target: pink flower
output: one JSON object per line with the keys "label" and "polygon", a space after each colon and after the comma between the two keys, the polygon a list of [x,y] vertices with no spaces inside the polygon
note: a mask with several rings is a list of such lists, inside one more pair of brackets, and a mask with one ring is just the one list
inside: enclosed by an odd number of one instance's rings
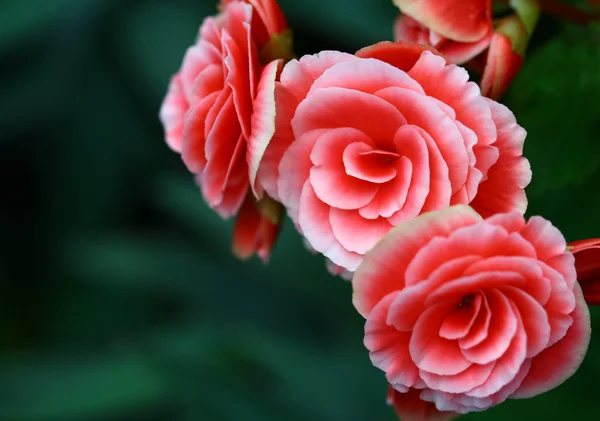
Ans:
{"label": "pink flower", "polygon": [[470,67],[478,66],[481,61],[481,85],[482,95],[498,100],[506,91],[521,68],[527,43],[531,34],[527,30],[518,13],[499,20],[494,30],[491,15],[492,2],[488,0],[456,0],[452,1],[416,0],[394,0],[403,13],[397,19],[394,29],[396,40],[433,46],[437,49],[452,63],[461,64],[476,59],[469,63]]}
{"label": "pink flower", "polygon": [[353,280],[353,302],[359,313],[366,318],[364,343],[369,350],[372,363],[385,372],[387,379],[399,393],[421,388],[420,399],[435,403],[438,410],[464,413],[483,410],[510,398],[523,398],[535,396],[558,386],[575,372],[584,358],[590,338],[590,317],[576,275],[573,255],[566,250],[566,242],[558,230],[541,217],[532,217],[528,222],[517,212],[496,215],[484,220],[471,208],[461,205],[419,216],[396,227],[365,257]]}
{"label": "pink flower", "polygon": [[465,63],[484,51],[489,46],[493,33],[493,27],[490,26],[489,30],[482,38],[472,42],[462,42],[453,40],[445,37],[439,34],[407,15],[401,14],[397,19],[394,27],[395,39],[398,41],[429,45],[434,47],[452,63],[457,64]]}
{"label": "pink flower", "polygon": [[394,4],[405,14],[413,18],[443,37],[455,41],[469,43],[476,42],[489,35],[493,26],[492,19],[492,0],[393,0]]}
{"label": "pink flower", "polygon": [[450,421],[459,415],[453,412],[438,411],[434,404],[430,402],[424,401],[419,397],[420,393],[419,389],[411,389],[405,393],[401,393],[396,390],[390,385],[388,389],[387,400],[388,405],[393,406],[394,410],[401,421]]}
{"label": "pink flower", "polygon": [[[166,141],[173,150],[180,153],[189,170],[196,175],[204,197],[208,204],[223,217],[229,217],[235,214],[241,206],[249,187],[248,165],[246,160],[247,144],[252,132],[252,114],[260,110],[261,103],[255,101],[260,95],[259,77],[277,72],[278,61],[269,61],[289,53],[285,41],[286,22],[275,0],[225,0],[220,5],[221,13],[215,17],[206,18],[201,26],[196,43],[187,50],[179,72],[172,78],[169,90],[160,111],[160,117],[165,129]],[[274,57],[273,53],[281,54]]]}
{"label": "pink flower", "polygon": [[[252,194],[249,193],[238,213],[234,228],[232,245],[234,254],[241,260],[245,260],[256,254],[266,264],[269,260],[271,251],[276,241],[280,231],[282,214],[281,205],[266,198],[269,202],[266,206],[273,208],[271,212],[264,212],[264,201],[257,203]],[[270,218],[264,215],[270,213]]]}
{"label": "pink flower", "polygon": [[577,272],[577,279],[581,285],[586,302],[592,305],[600,305],[600,238],[593,238],[569,243],[569,248],[575,257],[575,265]]}
{"label": "pink flower", "polygon": [[421,213],[457,204],[470,204],[485,216],[495,213],[515,210],[524,213],[527,203],[524,188],[530,181],[531,174],[528,161],[520,155],[526,134],[506,107],[482,97],[476,84],[468,81],[468,73],[421,46],[384,42],[359,51],[356,55],[328,51],[289,62],[274,85],[272,108],[264,107],[265,112],[273,116],[275,123],[257,143],[256,151],[265,151],[251,157],[251,162],[260,162],[257,182],[272,197],[284,204],[292,220],[314,249],[348,271],[354,271],[366,253],[394,226]]}

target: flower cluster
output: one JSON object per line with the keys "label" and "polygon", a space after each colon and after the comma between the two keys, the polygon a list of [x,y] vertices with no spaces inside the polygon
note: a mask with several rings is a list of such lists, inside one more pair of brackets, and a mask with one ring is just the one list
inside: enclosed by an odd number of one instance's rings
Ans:
{"label": "flower cluster", "polygon": [[[219,15],[204,19],[197,41],[187,50],[180,69],[172,79],[160,112],[167,142],[194,175],[208,205],[224,218],[236,216],[232,251],[243,260],[256,253],[266,263],[275,244],[285,211],[311,251],[325,255],[329,271],[352,281],[354,306],[366,320],[364,342],[374,366],[382,370],[390,386],[388,401],[403,420],[447,420],[464,413],[484,410],[509,398],[531,397],[557,387],[575,372],[585,356],[590,335],[590,319],[587,304],[600,304],[600,240],[585,240],[568,245],[558,229],[541,217],[523,218],[528,203],[525,191],[533,174],[522,149],[527,134],[507,107],[497,102],[521,67],[525,50],[540,11],[536,1],[512,0],[513,13],[494,20],[491,0],[393,0],[401,12],[394,27],[397,42],[383,41],[352,54],[328,50],[294,59],[288,24],[275,0],[221,0]],[[471,81],[463,63],[481,73],[479,84]]]}

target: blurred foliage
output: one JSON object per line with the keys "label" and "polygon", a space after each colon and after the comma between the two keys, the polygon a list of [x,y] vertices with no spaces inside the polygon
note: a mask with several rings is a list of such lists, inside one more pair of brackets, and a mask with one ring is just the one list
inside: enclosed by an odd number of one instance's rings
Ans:
{"label": "blurred foliage", "polygon": [[[270,265],[237,262],[230,254],[231,221],[223,222],[204,205],[202,198],[177,156],[166,148],[157,115],[170,75],[175,72],[203,17],[214,12],[216,0],[0,0],[0,187],[3,205],[0,212],[0,421],[102,420],[311,421],[394,420],[393,412],[384,404],[386,385],[382,374],[372,367],[362,343],[363,322],[352,306],[350,284],[326,274],[322,258],[307,253],[290,223],[286,226]],[[600,235],[600,113],[600,34],[597,28],[578,28],[545,16],[531,45],[527,62],[505,101],[529,132],[525,150],[535,173],[530,190],[530,213],[548,216],[571,240]],[[280,0],[295,35],[298,55],[331,48],[352,52],[369,43],[390,38],[396,11],[390,0]],[[590,419],[599,412],[595,389],[600,371],[600,339],[594,335],[589,355],[579,373],[558,389],[534,399],[508,402],[483,414],[468,415],[464,420]]]}

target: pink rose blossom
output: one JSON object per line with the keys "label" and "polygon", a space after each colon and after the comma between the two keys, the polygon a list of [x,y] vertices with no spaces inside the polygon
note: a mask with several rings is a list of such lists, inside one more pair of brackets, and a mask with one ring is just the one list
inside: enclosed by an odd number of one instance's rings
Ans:
{"label": "pink rose blossom", "polygon": [[492,14],[492,0],[393,0],[394,4],[400,9],[402,13],[409,16],[442,37],[452,41],[464,43],[476,43],[489,36],[493,29]]}
{"label": "pink rose blossom", "polygon": [[419,216],[396,227],[365,257],[353,280],[353,302],[359,313],[366,318],[364,342],[373,364],[385,372],[388,381],[400,394],[419,388],[421,400],[435,403],[438,410],[462,413],[484,410],[509,398],[525,398],[537,395],[556,387],[572,376],[583,360],[590,339],[590,317],[576,275],[573,255],[567,251],[565,239],[557,229],[541,217],[532,217],[528,222],[517,212],[496,215],[483,220],[472,208],[461,205]]}
{"label": "pink rose blossom", "polygon": [[160,118],[165,130],[166,143],[176,152],[180,153],[188,169],[193,173],[207,203],[225,219],[239,213],[233,240],[233,253],[244,260],[256,252],[263,261],[267,261],[279,231],[279,222],[269,221],[268,215],[261,214],[257,203],[248,196],[250,172],[247,158],[253,131],[264,132],[263,109],[271,104],[264,102],[265,92],[273,89],[269,83],[280,69],[281,62],[291,57],[291,39],[284,16],[275,0],[222,0],[219,6],[222,13],[205,19],[201,26],[196,43],[187,50],[179,72],[173,77],[160,111]]}
{"label": "pink rose blossom", "polygon": [[260,77],[277,71],[278,63],[272,53],[285,54],[278,46],[287,45],[281,41],[287,26],[275,0],[223,0],[220,5],[221,13],[215,17],[207,17],[202,24],[196,43],[187,50],[179,72],[173,77],[166,97],[159,113],[164,127],[167,144],[175,151],[180,153],[189,170],[195,174],[205,199],[211,207],[223,217],[232,217],[241,206],[249,187],[249,171],[246,159],[247,145],[252,133],[252,114],[260,111],[261,102],[255,101],[260,94]]}
{"label": "pink rose blossom", "polygon": [[493,27],[490,26],[489,31],[479,40],[472,42],[465,42],[455,41],[445,37],[435,32],[409,16],[401,14],[397,19],[394,28],[395,40],[404,42],[429,45],[434,47],[452,63],[457,64],[465,63],[484,51],[489,46],[493,33]]}
{"label": "pink rose blossom", "polygon": [[323,254],[336,265],[353,272],[367,252],[394,226],[421,213],[457,204],[471,204],[483,216],[514,210],[524,213],[527,203],[524,188],[531,180],[529,162],[521,156],[525,133],[507,108],[482,96],[476,84],[469,82],[467,72],[422,46],[384,42],[359,51],[356,55],[327,51],[293,60],[286,65],[278,82],[273,79],[272,108],[264,107],[264,112],[273,117],[275,123],[266,134],[256,133],[258,154],[249,160],[260,163],[256,183],[272,197],[284,204],[292,220],[314,249]]}

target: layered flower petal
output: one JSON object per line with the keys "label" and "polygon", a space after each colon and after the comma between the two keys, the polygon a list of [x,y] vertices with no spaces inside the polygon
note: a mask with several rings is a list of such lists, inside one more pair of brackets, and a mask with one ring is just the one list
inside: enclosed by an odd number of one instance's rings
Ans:
{"label": "layered flower petal", "polygon": [[223,218],[233,217],[245,203],[234,233],[234,252],[244,259],[256,251],[263,259],[267,258],[278,230],[278,224],[269,227],[252,207],[247,195],[248,190],[262,197],[263,187],[255,183],[260,162],[275,131],[275,87],[283,62],[291,55],[287,23],[275,0],[220,0],[218,16],[206,18],[201,25],[196,42],[187,50],[178,73],[172,79],[160,112],[160,119],[164,127],[167,144],[180,154],[189,171],[195,175],[195,179],[208,205]]}
{"label": "layered flower petal", "polygon": [[[436,52],[425,47],[402,43],[383,42],[363,49],[354,56],[330,51],[292,61],[284,67],[279,82],[275,82],[275,131],[259,162],[257,182],[270,195],[283,203],[297,228],[307,237],[313,248],[336,265],[352,272],[362,256],[367,252],[393,227],[422,213],[458,204],[468,204],[477,200],[481,185],[487,181],[486,198],[479,199],[479,207],[490,212],[517,210],[524,212],[524,186],[529,182],[527,162],[521,155],[524,132],[514,122],[512,114],[481,96],[478,86],[469,80],[466,70],[450,64]],[[268,122],[273,120],[271,113],[265,112]],[[497,190],[502,198],[494,196],[492,190]],[[324,219],[315,221],[316,214]]]}
{"label": "layered flower petal", "polygon": [[500,214],[482,221],[470,207],[460,206],[428,213],[400,224],[367,253],[352,281],[354,306],[366,318],[365,341],[372,363],[386,373],[386,379],[398,396],[420,390],[418,398],[435,406],[436,410],[463,413],[484,410],[509,398],[531,397],[556,387],[574,374],[585,356],[590,336],[590,316],[578,283],[572,282],[574,262],[559,231],[546,220],[534,216],[527,223],[519,213]]}
{"label": "layered flower petal", "polygon": [[276,111],[275,98],[275,86],[277,75],[280,69],[281,61],[273,61],[264,68],[258,87],[257,95],[254,101],[253,106],[255,111],[252,115],[252,133],[248,141],[247,159],[249,170],[249,178],[252,189],[256,196],[262,196],[262,188],[256,185],[256,179],[259,166],[267,147],[275,132],[275,115]]}
{"label": "layered flower petal", "polygon": [[171,80],[167,94],[160,110],[160,118],[161,122],[165,128],[165,135],[168,146],[175,152],[181,152],[181,148],[184,126],[184,117],[189,107],[187,100],[183,92],[180,75],[176,75]]}

